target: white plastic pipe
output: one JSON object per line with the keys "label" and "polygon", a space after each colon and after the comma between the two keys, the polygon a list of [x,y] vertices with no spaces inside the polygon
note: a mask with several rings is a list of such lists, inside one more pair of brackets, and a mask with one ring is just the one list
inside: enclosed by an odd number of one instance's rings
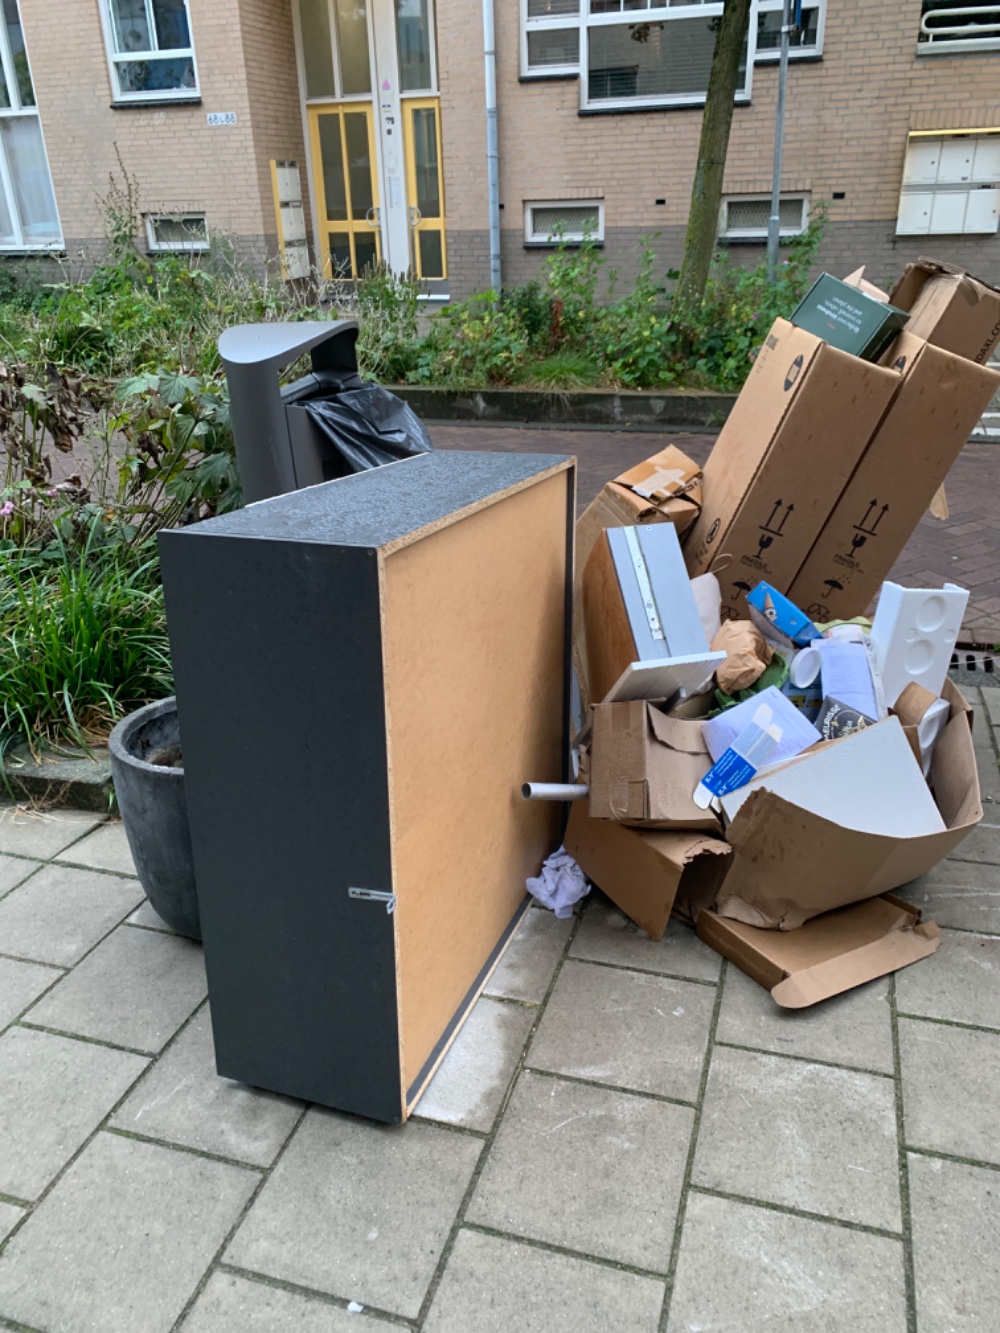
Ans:
{"label": "white plastic pipe", "polygon": [[585,785],[550,783],[535,783],[525,782],[521,788],[521,795],[526,800],[570,801],[586,798],[589,794],[589,787]]}

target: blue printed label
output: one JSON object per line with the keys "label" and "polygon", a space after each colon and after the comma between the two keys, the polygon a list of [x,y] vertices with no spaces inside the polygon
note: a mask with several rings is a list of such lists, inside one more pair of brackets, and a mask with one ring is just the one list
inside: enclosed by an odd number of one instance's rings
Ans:
{"label": "blue printed label", "polygon": [[715,796],[720,796],[745,785],[755,776],[757,769],[733,749],[729,747],[702,780],[701,784]]}

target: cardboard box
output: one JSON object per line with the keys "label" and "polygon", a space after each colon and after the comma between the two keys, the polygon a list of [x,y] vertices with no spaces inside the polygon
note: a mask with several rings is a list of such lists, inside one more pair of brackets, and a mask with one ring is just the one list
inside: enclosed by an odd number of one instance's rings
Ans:
{"label": "cardboard box", "polygon": [[714,910],[720,915],[754,926],[792,930],[819,914],[887,892],[925,874],[956,849],[983,818],[979,782],[972,737],[970,706],[949,679],[942,693],[952,707],[949,720],[935,748],[930,781],[945,830],[916,837],[891,837],[844,828],[766,790],[758,790],[744,803],[728,828],[725,836],[733,849],[733,858]]}
{"label": "cardboard box", "polygon": [[747,618],[745,596],[762,578],[786,593],[808,555],[899,384],[899,372],[852,356],[782,319],[776,320],[705,466],[702,508],[685,541],[685,558],[691,575],[713,569],[719,576],[723,594],[723,618]]}
{"label": "cardboard box", "polygon": [[980,364],[985,364],[1000,340],[1000,290],[955,266],[922,257],[916,263],[907,265],[901,278],[890,295],[891,303],[911,312],[906,331],[933,344]]}
{"label": "cardboard box", "polygon": [[903,376],[897,393],[800,568],[785,591],[813,620],[821,622],[864,614],[1000,384],[1000,374],[904,332],[890,353]]}
{"label": "cardboard box", "polygon": [[877,298],[868,294],[860,284],[864,280],[858,275],[858,283],[849,283],[824,273],[814,283],[791,316],[791,323],[812,332],[833,346],[866,360],[876,360],[907,322],[908,312],[895,307],[881,296]]}
{"label": "cardboard box", "polygon": [[704,742],[702,722],[666,715],[659,707],[645,700],[596,705],[593,716],[593,738],[591,748],[589,811],[592,818],[617,821],[634,827],[696,829],[722,833],[719,821],[712,811],[699,809],[692,800],[695,788],[712,765]]}
{"label": "cardboard box", "polygon": [[672,523],[680,537],[692,525],[699,511],[701,500],[701,468],[675,446],[669,446],[608,482],[576,522],[575,567],[573,593],[573,656],[585,708],[591,701],[587,678],[586,632],[583,610],[583,571],[599,536],[605,529],[652,523]]}
{"label": "cardboard box", "polygon": [[698,914],[697,935],[770,992],[781,1007],[804,1008],[929,956],[940,946],[940,930],[932,920],[921,924],[921,911],[888,893],[817,917],[795,931],[785,932],[758,928],[725,918],[705,909]]}
{"label": "cardboard box", "polygon": [[563,844],[587,876],[624,912],[655,940],[662,938],[676,899],[700,905],[714,901],[726,871],[730,849],[725,842],[697,832],[651,831],[629,828],[615,821],[594,819],[589,816],[584,802],[573,802]]}

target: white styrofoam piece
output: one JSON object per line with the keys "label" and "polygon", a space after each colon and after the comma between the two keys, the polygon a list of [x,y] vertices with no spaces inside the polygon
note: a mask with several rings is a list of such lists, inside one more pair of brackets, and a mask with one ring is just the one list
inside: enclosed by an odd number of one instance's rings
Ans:
{"label": "white styrofoam piece", "polygon": [[945,826],[898,718],[893,717],[803,756],[784,768],[755,778],[748,785],[720,798],[727,819],[732,820],[749,795],[762,787],[806,810],[851,830],[901,838],[920,836],[943,831]]}
{"label": "white styrofoam piece", "polygon": [[602,701],[606,703],[642,699],[670,699],[683,690],[687,694],[697,693],[704,689],[719,664],[726,659],[726,652],[710,652],[705,654],[639,661],[631,664],[624,672]]}
{"label": "white styrofoam piece", "polygon": [[938,698],[930,705],[918,724],[917,736],[922,758],[922,767],[925,778],[929,778],[935,745],[950,719],[950,704],[944,699]]}
{"label": "white styrofoam piece", "polygon": [[771,686],[704,722],[702,731],[704,742],[712,759],[715,763],[750,723],[758,706],[765,703],[770,707],[774,724],[781,730],[781,738],[770,762],[779,763],[792,758],[821,739],[819,732],[777,687]]}
{"label": "white styrofoam piece", "polygon": [[875,646],[887,704],[891,708],[908,683],[915,681],[935,695],[940,695],[968,601],[969,591],[953,584],[946,584],[943,589],[909,589],[887,581],[882,586],[870,636]]}

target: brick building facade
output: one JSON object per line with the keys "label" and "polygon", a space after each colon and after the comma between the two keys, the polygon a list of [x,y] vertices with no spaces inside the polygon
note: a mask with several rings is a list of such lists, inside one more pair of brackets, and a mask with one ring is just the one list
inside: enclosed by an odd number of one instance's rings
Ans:
{"label": "brick building facade", "polygon": [[[20,30],[8,0],[6,34],[0,45],[9,109],[0,108],[1,177],[11,219],[0,245],[9,255],[51,249],[73,262],[95,258],[103,244],[102,196],[118,158],[138,181],[152,248],[201,244],[202,231],[227,236],[251,257],[274,256],[281,226],[300,261],[358,268],[374,254],[400,269],[416,262],[435,291],[461,296],[490,283],[482,0],[394,0],[19,0]],[[823,201],[831,223],[820,260],[835,273],[866,262],[874,280],[889,278],[916,254],[930,252],[1000,280],[997,207],[1000,196],[1000,8],[947,0],[805,0],[805,26],[790,66],[783,190],[791,232]],[[609,262],[627,278],[648,235],[664,268],[680,259],[718,2],[637,10],[637,0],[496,0],[502,274],[507,286],[538,274],[550,225],[596,225]],[[729,203],[723,222],[741,259],[759,259],[771,170],[777,73],[773,56],[779,0],[757,0],[751,49],[734,116],[725,183]],[[276,211],[274,162],[298,164],[298,191],[285,210]],[[44,181],[38,123],[47,153],[51,187]],[[296,218],[303,222],[306,244],[296,249]]]}

